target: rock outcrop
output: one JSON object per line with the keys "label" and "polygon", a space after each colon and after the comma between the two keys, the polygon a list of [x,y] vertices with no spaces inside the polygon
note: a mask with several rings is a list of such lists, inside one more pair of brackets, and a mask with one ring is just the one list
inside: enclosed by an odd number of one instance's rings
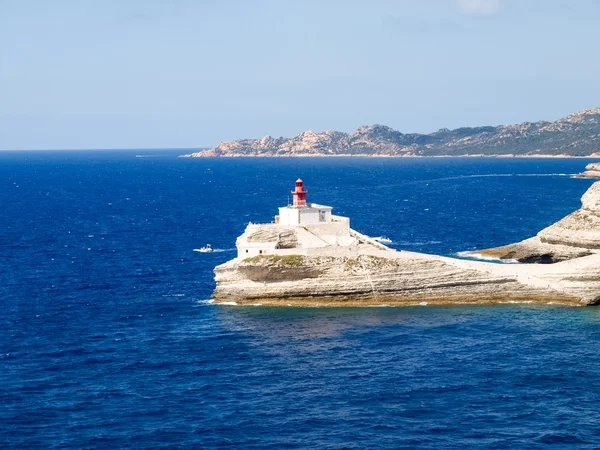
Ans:
{"label": "rock outcrop", "polygon": [[573,259],[592,254],[600,249],[600,182],[595,182],[582,197],[582,207],[554,224],[540,231],[536,236],[521,242],[500,247],[481,250],[473,253],[503,259],[514,259],[521,262],[551,263]]}
{"label": "rock outcrop", "polygon": [[553,244],[543,242],[538,235],[523,241],[499,247],[480,250],[469,253],[473,256],[480,256],[499,259],[500,260],[508,260],[521,263],[529,263],[550,264],[590,255],[591,251],[584,248]]}
{"label": "rock outcrop", "polygon": [[[213,295],[216,302],[235,302],[239,304],[322,306],[357,306],[529,302],[589,305],[600,303],[600,182],[596,182],[582,197],[582,208],[542,231],[535,237],[517,244],[476,252],[489,256],[550,264],[502,264],[453,258],[395,250],[371,244],[367,238],[361,239],[344,254],[332,248],[329,254],[326,246],[315,253],[289,252],[284,255],[260,255],[248,258],[239,257],[215,268],[217,286]],[[262,233],[261,225],[252,225],[252,233]],[[265,225],[264,239],[274,225]]]}
{"label": "rock outcrop", "polygon": [[600,179],[600,163],[591,163],[586,166],[586,167],[584,172],[580,174],[575,175],[576,178],[585,178]]}
{"label": "rock outcrop", "polygon": [[182,156],[189,157],[232,157],[255,156],[338,156],[342,155],[363,156],[447,156],[473,155],[506,156],[510,155],[537,156],[591,156],[600,152],[600,108],[578,112],[554,122],[541,121],[533,123],[527,122],[517,125],[486,126],[473,128],[443,129],[430,134],[404,134],[386,126],[376,125],[359,127],[353,134],[334,131],[316,132],[306,131],[293,138],[273,137],[267,136],[261,139],[247,139],[221,143],[213,149]]}
{"label": "rock outcrop", "polygon": [[497,264],[456,259],[410,252],[383,251],[363,246],[355,257],[297,256],[299,262],[288,264],[269,255],[242,260],[233,260],[215,268],[217,286],[213,296],[217,303],[254,304],[288,306],[357,306],[531,302],[581,305],[594,304],[600,299],[600,253],[579,259],[551,265],[539,265]]}

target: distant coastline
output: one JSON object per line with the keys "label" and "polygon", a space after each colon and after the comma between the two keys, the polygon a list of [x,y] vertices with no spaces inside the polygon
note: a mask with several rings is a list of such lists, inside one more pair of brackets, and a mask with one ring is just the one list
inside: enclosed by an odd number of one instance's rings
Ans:
{"label": "distant coastline", "polygon": [[[502,154],[498,155],[473,154],[463,155],[378,155],[356,154],[338,154],[334,155],[324,154],[306,154],[284,155],[234,155],[202,156],[202,158],[275,158],[279,159],[292,158],[369,158],[374,159],[378,158],[387,159],[402,159],[417,158],[421,159],[432,158],[436,158],[440,159],[447,158],[500,158],[509,159],[513,158],[530,159],[559,159],[563,158],[584,159],[600,159],[600,153],[587,156],[585,155],[568,155],[564,154],[556,155],[547,154],[529,155]],[[180,158],[196,158],[200,156],[193,156],[190,154],[179,155]]]}
{"label": "distant coastline", "polygon": [[266,136],[261,139],[244,139],[220,143],[212,149],[186,154],[180,157],[323,157],[327,156],[350,157],[498,157],[565,158],[570,157],[591,158],[600,157],[600,107],[578,112],[553,122],[544,121],[530,122],[514,125],[467,127],[452,130],[445,128],[429,134],[411,133],[405,134],[383,125],[361,126],[352,134],[336,131],[315,132],[309,129],[292,138]]}

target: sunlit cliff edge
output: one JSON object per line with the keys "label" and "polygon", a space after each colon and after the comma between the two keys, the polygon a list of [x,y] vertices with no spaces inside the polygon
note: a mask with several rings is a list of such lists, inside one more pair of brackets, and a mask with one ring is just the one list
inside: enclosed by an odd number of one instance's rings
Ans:
{"label": "sunlit cliff edge", "polygon": [[[476,304],[521,302],[546,304],[593,305],[600,303],[600,182],[595,182],[582,198],[582,208],[542,231],[536,236],[520,243],[472,253],[521,263],[502,264],[394,250],[350,228],[349,218],[331,215],[331,207],[313,204],[280,208],[280,214],[271,224],[250,224],[237,241],[238,257],[215,268],[216,287],[213,296],[216,303],[254,304],[284,306],[387,306],[445,304]],[[309,220],[303,223],[300,214],[305,212]]]}

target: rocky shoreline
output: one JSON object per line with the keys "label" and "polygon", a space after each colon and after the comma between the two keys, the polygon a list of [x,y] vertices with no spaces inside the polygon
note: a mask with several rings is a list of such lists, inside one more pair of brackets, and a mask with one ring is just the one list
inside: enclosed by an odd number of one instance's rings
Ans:
{"label": "rocky shoreline", "polygon": [[519,260],[520,264],[503,264],[446,257],[375,247],[366,238],[348,254],[343,255],[325,251],[315,255],[300,254],[283,257],[275,255],[260,255],[250,258],[236,258],[215,268],[216,287],[213,296],[216,303],[254,304],[286,306],[392,306],[434,304],[478,304],[523,302],[544,304],[593,305],[600,303],[600,182],[596,182],[582,197],[582,208],[523,242],[471,253],[501,259]]}
{"label": "rocky shoreline", "polygon": [[361,126],[352,133],[333,131],[316,132],[311,130],[305,131],[292,138],[266,136],[260,139],[245,139],[220,143],[213,149],[186,154],[181,157],[272,157],[355,156],[395,157],[444,156],[483,156],[570,157],[600,157],[600,107],[579,112],[553,122],[543,121],[513,125],[466,127],[450,130],[445,128],[429,134],[402,133],[384,125]]}
{"label": "rocky shoreline", "polygon": [[[528,265],[527,270],[517,269],[515,264],[497,264],[448,258],[401,251],[393,255],[364,248],[355,259],[303,257],[301,268],[297,272],[276,263],[266,257],[251,263],[230,262],[215,268],[217,287],[213,295],[215,302],[242,305],[307,306],[403,306],[431,304],[454,304],[525,303],[560,304],[580,306],[597,303],[600,290],[600,281],[583,286],[581,280],[593,278],[598,280],[600,255],[574,267],[557,265],[550,271],[542,265]],[[287,270],[291,272],[312,274],[306,277],[275,279],[269,275]]]}
{"label": "rocky shoreline", "polygon": [[[503,154],[497,155],[475,154],[449,155],[435,155],[431,156],[423,155],[379,155],[357,154],[337,154],[333,155],[321,154],[308,154],[280,155],[267,154],[247,155],[237,154],[213,156],[199,152],[181,155],[178,158],[214,158],[218,157],[231,158],[288,158],[292,157],[299,158],[390,158],[483,158],[504,158],[509,159],[513,158],[532,159],[557,159],[566,158],[581,159],[600,158],[600,154],[596,154],[589,156],[577,156],[565,154],[559,154],[555,155],[549,154],[522,155],[514,154]],[[585,176],[581,173],[574,176],[578,178],[600,178],[600,176],[595,176],[591,177]]]}
{"label": "rocky shoreline", "polygon": [[542,230],[535,236],[518,243],[490,249],[478,250],[477,254],[505,259],[514,259],[520,262],[549,264],[563,261],[567,261],[588,256],[600,251],[600,182],[595,182],[582,197],[582,207],[554,224]]}
{"label": "rocky shoreline", "polygon": [[586,166],[585,171],[580,174],[575,175],[576,178],[581,178],[600,179],[600,163],[591,163]]}

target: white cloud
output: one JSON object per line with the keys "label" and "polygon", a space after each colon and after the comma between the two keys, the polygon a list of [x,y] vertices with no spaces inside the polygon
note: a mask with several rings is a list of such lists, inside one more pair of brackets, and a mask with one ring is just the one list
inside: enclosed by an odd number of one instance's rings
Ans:
{"label": "white cloud", "polygon": [[458,6],[464,13],[476,15],[492,15],[498,13],[502,6],[502,0],[458,0]]}

